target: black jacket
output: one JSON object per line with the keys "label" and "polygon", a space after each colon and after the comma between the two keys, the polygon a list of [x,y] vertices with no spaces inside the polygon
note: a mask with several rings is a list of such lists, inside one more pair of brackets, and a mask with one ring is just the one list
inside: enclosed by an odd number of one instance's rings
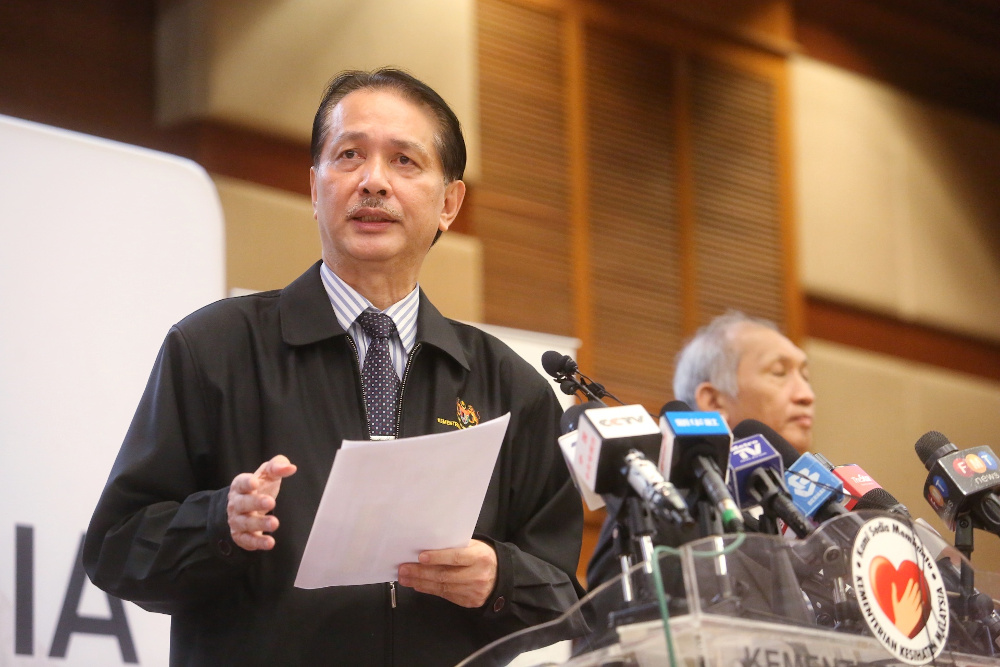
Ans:
{"label": "black jacket", "polygon": [[[292,584],[336,452],[343,439],[367,439],[358,362],[351,340],[339,325],[320,280],[318,263],[284,290],[220,301],[190,315],[170,330],[88,529],[84,555],[85,568],[96,586],[148,609],[171,614],[171,665],[279,664],[284,665],[449,665],[502,635],[555,617],[577,600],[580,590],[575,578],[582,528],[581,506],[557,447],[560,410],[551,388],[535,370],[491,335],[443,317],[421,294],[417,340],[402,388],[399,433],[401,437],[445,431],[469,422],[470,407],[482,422],[510,411],[511,420],[476,527],[476,537],[493,544],[499,557],[496,589],[482,609],[464,609],[443,599],[396,586],[397,607],[391,606],[389,584],[302,590]],[[246,552],[231,542],[226,515],[228,485],[236,474],[249,472],[278,453],[287,455],[299,471],[283,482],[274,513],[281,521],[272,552]]]}

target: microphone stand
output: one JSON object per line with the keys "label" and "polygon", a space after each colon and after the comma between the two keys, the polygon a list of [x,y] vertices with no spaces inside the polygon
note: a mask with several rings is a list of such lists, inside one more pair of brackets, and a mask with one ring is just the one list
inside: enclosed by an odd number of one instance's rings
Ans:
{"label": "microphone stand", "polygon": [[971,562],[971,555],[974,549],[974,531],[975,523],[971,512],[964,512],[957,515],[955,527],[955,548],[964,556],[960,564],[959,608],[958,613],[959,621],[973,637],[982,637],[982,641],[988,656],[995,655],[995,638],[991,633],[988,624],[983,622],[993,611],[992,599],[982,600],[985,596],[975,591],[974,578],[975,574]]}

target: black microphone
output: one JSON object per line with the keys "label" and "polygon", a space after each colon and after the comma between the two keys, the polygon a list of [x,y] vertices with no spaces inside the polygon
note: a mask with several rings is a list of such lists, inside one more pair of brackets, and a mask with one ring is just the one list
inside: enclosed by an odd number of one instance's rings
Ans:
{"label": "black microphone", "polygon": [[621,404],[624,403],[609,392],[600,384],[595,382],[579,371],[577,362],[569,356],[550,349],[543,353],[541,359],[542,367],[559,385],[562,392],[568,395],[572,395],[580,392],[586,399],[603,403],[602,398],[609,397]]}
{"label": "black microphone", "polygon": [[[669,442],[670,455],[669,478],[674,485],[683,488],[699,488],[717,509],[725,532],[741,532],[745,529],[742,515],[723,478],[720,467],[728,467],[733,434],[718,412],[698,412],[679,410],[667,410],[662,413],[660,423],[664,442]],[[688,407],[683,402],[675,401],[663,406]],[[666,458],[660,455],[662,469]]]}
{"label": "black microphone", "polygon": [[971,513],[974,526],[1000,536],[1000,499],[993,492],[1000,488],[1000,465],[995,454],[986,446],[976,447],[960,451],[947,437],[936,431],[928,431],[915,444],[916,452],[929,472],[924,487],[924,497],[951,530],[955,530],[957,516],[961,514]]}
{"label": "black microphone", "polygon": [[877,510],[899,515],[908,520],[912,518],[906,506],[901,503],[890,493],[880,486],[867,492],[858,500],[853,509],[854,511],[871,510]]}
{"label": "black microphone", "polygon": [[629,487],[655,511],[659,512],[669,520],[685,525],[693,523],[686,503],[673,484],[667,481],[652,462],[658,459],[661,439],[659,428],[645,409],[638,404],[612,407],[602,406],[600,410],[582,409],[578,421],[578,441],[574,453],[574,467],[584,482],[596,493],[625,497]]}

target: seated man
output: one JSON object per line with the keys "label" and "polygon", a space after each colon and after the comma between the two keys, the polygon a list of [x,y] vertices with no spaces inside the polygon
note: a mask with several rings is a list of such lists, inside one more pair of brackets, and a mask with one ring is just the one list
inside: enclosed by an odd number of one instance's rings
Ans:
{"label": "seated man", "polygon": [[[674,395],[694,410],[719,412],[731,428],[745,419],[755,419],[773,428],[800,452],[806,452],[811,445],[814,395],[809,383],[808,364],[805,353],[777,330],[772,322],[747,316],[737,311],[730,311],[700,329],[679,353],[674,378]],[[614,546],[613,533],[617,508],[610,506],[587,570],[588,588],[592,589],[621,572]],[[660,543],[676,545],[698,537],[695,530],[681,530],[672,525],[660,525],[658,529]]]}

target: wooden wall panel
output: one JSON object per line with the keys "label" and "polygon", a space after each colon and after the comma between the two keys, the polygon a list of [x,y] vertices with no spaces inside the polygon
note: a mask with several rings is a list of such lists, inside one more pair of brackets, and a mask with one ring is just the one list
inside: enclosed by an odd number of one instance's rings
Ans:
{"label": "wooden wall panel", "polygon": [[641,403],[656,411],[670,396],[673,357],[682,337],[682,311],[680,251],[677,205],[676,153],[673,106],[675,102],[672,54],[665,49],[593,27],[586,38],[587,113],[590,220],[590,286],[593,315],[593,334],[591,342],[592,373],[625,403]]}
{"label": "wooden wall panel", "polygon": [[773,82],[753,73],[701,58],[694,58],[689,69],[692,100],[693,175],[695,187],[698,312],[700,319],[706,321],[730,308],[738,309],[785,324],[784,281],[784,255],[779,184],[781,166],[777,161],[776,111]]}
{"label": "wooden wall panel", "polygon": [[484,246],[486,321],[497,324],[572,336],[573,326],[571,283],[572,272],[568,215],[569,186],[565,105],[566,85],[563,64],[562,26],[558,14],[495,0],[483,0],[478,7],[479,27],[480,101],[482,136],[482,180],[477,189],[471,225]]}

